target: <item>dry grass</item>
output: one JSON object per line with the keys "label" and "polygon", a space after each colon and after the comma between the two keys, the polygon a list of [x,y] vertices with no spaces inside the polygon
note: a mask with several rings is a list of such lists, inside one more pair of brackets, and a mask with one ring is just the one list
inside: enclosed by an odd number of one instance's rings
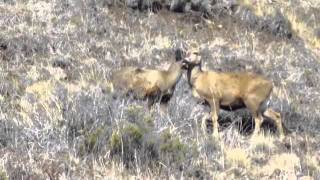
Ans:
{"label": "dry grass", "polygon": [[300,161],[296,154],[289,153],[286,153],[282,154],[278,154],[270,157],[270,159],[267,164],[263,167],[261,168],[260,173],[267,174],[265,175],[271,176],[276,171],[280,171],[280,173],[289,174],[295,174],[295,168],[298,168],[300,164]]}
{"label": "dry grass", "polygon": [[[183,179],[287,179],[300,177],[320,179],[319,134],[320,123],[319,66],[319,55],[314,53],[319,46],[319,39],[315,38],[311,26],[296,11],[295,5],[280,1],[270,4],[265,1],[257,1],[256,7],[252,5],[252,1],[243,1],[258,16],[273,15],[275,6],[283,7],[283,13],[290,22],[298,38],[285,39],[238,22],[231,16],[219,16],[205,20],[196,14],[178,14],[163,10],[156,14],[149,11],[142,12],[122,7],[103,5],[102,1],[46,1],[30,0],[25,2],[12,0],[0,3],[0,85],[0,179]],[[220,141],[214,141],[209,134],[203,134],[200,129],[201,119],[208,109],[192,98],[185,75],[177,85],[175,93],[169,103],[167,113],[161,113],[158,106],[150,111],[146,111],[146,102],[128,97],[119,97],[109,82],[110,71],[128,65],[163,68],[174,58],[174,49],[186,43],[200,45],[200,53],[206,68],[221,71],[253,71],[264,74],[274,81],[275,88],[270,106],[282,112],[285,126],[292,131],[283,142],[279,141],[272,124],[263,124],[265,131],[255,138],[250,137],[253,126],[251,117],[247,111],[226,112],[222,111],[220,115]],[[319,5],[312,2],[301,1],[302,8],[307,9],[314,7],[319,9]]]}
{"label": "dry grass", "polygon": [[296,34],[312,47],[316,49],[320,49],[320,37],[316,34],[318,29],[320,28],[319,14],[315,11],[309,10],[320,6],[316,2],[307,0],[299,1],[295,3],[288,1],[279,1],[271,3],[268,1],[259,1],[241,0],[240,3],[244,5],[249,7],[259,17],[271,16],[275,16],[276,12],[280,10],[283,15],[287,18],[290,23],[292,28]]}
{"label": "dry grass", "polygon": [[254,137],[250,139],[250,143],[251,149],[255,150],[264,149],[271,150],[275,148],[275,143],[274,143],[277,138],[278,137],[274,137],[271,135],[265,135],[261,134],[259,135]]}
{"label": "dry grass", "polygon": [[225,153],[225,161],[228,166],[237,167],[241,167],[246,169],[250,169],[251,161],[248,155],[248,154],[245,149],[241,148],[227,148],[224,153]]}

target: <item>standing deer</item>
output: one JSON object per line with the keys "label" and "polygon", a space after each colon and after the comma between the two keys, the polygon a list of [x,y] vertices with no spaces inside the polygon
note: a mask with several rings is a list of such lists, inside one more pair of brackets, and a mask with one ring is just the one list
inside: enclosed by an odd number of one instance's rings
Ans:
{"label": "standing deer", "polygon": [[[225,72],[203,71],[201,68],[201,60],[196,51],[192,53],[188,53],[188,57],[184,60],[188,64],[188,68],[187,72],[188,82],[192,89],[193,96],[207,101],[211,108],[211,116],[213,123],[213,133],[214,137],[218,137],[218,116],[220,108],[227,110],[235,110],[241,108],[248,108],[254,118],[255,126],[253,136],[257,135],[259,131],[264,117],[268,117],[275,121],[281,140],[284,136],[280,113],[273,111],[267,107],[268,101],[273,88],[273,83],[260,75],[247,72]],[[206,122],[204,118],[202,122],[202,129],[206,131]]]}
{"label": "standing deer", "polygon": [[183,68],[185,67],[184,61],[182,61],[182,50],[178,49],[175,51],[176,61],[171,64],[168,70],[146,69],[139,68],[135,67],[126,67],[114,72],[112,75],[111,80],[112,83],[115,88],[125,90],[125,94],[133,94],[135,98],[143,99],[148,98],[148,107],[150,108],[154,103],[159,101],[161,105],[162,104],[167,104],[174,92],[175,86],[180,79],[182,75]]}

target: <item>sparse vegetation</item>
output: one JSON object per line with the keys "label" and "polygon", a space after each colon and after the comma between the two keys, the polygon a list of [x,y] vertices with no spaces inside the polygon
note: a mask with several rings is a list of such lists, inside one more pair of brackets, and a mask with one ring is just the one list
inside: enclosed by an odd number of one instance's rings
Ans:
{"label": "sparse vegetation", "polygon": [[[318,1],[305,0],[297,1],[278,1],[166,0],[93,0],[87,1],[69,0],[65,1],[57,0],[48,1],[32,0],[0,0],[0,179],[157,179],[286,179],[309,178],[320,179],[320,130],[319,25],[320,5]],[[195,43],[199,45],[204,69],[227,72],[234,71],[249,71],[264,75],[274,82],[271,106],[281,113],[284,127],[289,130],[283,142],[277,140],[275,126],[267,121],[262,124],[263,132],[254,138],[249,138],[254,128],[250,112],[243,110],[231,112],[221,111],[218,122],[221,139],[217,141],[201,132],[201,121],[208,110],[193,98],[184,72],[176,86],[165,113],[160,112],[159,103],[147,110],[147,102],[130,97],[121,97],[110,83],[111,72],[126,66],[144,67],[150,69],[167,69],[175,56],[174,49]]]}

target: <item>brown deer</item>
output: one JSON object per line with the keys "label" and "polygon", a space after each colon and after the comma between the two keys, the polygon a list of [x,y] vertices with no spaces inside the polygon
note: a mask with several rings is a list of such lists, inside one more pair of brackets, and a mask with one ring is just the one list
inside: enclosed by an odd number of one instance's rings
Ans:
{"label": "brown deer", "polygon": [[[273,83],[269,80],[262,76],[257,74],[246,72],[225,72],[203,71],[201,68],[201,60],[197,52],[188,53],[188,54],[184,61],[188,64],[188,68],[187,72],[188,82],[192,89],[193,96],[204,100],[211,106],[211,116],[213,123],[213,134],[216,138],[218,135],[218,116],[220,108],[227,110],[235,110],[241,108],[248,108],[252,115],[255,121],[255,128],[253,134],[254,136],[258,134],[264,117],[268,117],[275,121],[281,140],[284,136],[280,114],[268,108],[269,98],[273,88]],[[206,121],[202,120],[202,129],[206,131]]]}
{"label": "brown deer", "polygon": [[148,69],[133,67],[126,67],[114,72],[112,75],[111,80],[112,83],[115,88],[124,90],[125,94],[133,94],[135,98],[143,99],[147,98],[149,108],[156,102],[160,101],[160,104],[167,104],[173,94],[175,86],[181,77],[182,76],[182,72],[185,66],[184,61],[182,61],[182,57],[183,53],[179,48],[175,52],[176,60],[177,61],[173,62],[167,70]]}

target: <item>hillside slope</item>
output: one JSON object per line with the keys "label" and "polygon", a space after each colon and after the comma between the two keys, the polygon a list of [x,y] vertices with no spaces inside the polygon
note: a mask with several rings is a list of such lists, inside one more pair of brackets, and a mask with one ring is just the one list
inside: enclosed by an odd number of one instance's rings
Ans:
{"label": "hillside slope", "polygon": [[[312,1],[277,2],[261,1],[200,1],[210,3],[210,8],[197,8],[188,0],[180,13],[171,6],[178,1],[160,1],[162,8],[154,12],[147,8],[127,7],[124,1],[93,0],[87,1],[70,0],[66,1],[57,0],[49,1],[31,0],[27,1],[11,0],[0,2],[0,179],[69,179],[164,178],[202,178],[239,179],[276,178],[285,179],[308,176],[320,179],[320,83],[319,20],[320,4]],[[247,110],[220,113],[220,124],[221,142],[213,141],[209,134],[203,134],[200,129],[201,119],[209,109],[200,104],[192,97],[185,75],[177,85],[175,93],[169,104],[168,113],[161,113],[157,105],[150,111],[146,111],[146,102],[117,96],[108,79],[112,71],[124,66],[150,67],[164,69],[174,60],[174,49],[190,44],[198,44],[205,68],[220,71],[250,71],[262,74],[273,80],[275,86],[271,106],[282,114],[285,125],[290,132],[283,142],[278,141],[273,124],[264,123],[265,131],[258,138],[250,139],[253,124]]]}

